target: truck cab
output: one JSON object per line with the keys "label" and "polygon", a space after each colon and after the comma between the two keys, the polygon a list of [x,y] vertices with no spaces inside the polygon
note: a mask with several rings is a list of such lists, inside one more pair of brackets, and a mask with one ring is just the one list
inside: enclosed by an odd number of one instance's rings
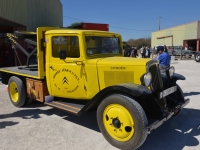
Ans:
{"label": "truck cab", "polygon": [[[178,113],[185,105],[189,103],[189,100],[184,98],[183,93],[180,87],[176,82],[178,80],[185,80],[185,77],[176,73],[173,66],[167,69],[163,75],[160,71],[158,62],[150,59],[142,58],[123,57],[122,50],[122,38],[120,34],[106,31],[73,29],[65,28],[39,27],[36,33],[20,32],[16,32],[14,35],[10,34],[8,36],[13,43],[29,57],[35,52],[37,53],[37,64],[29,65],[28,60],[25,66],[8,67],[0,69],[2,76],[2,83],[8,84],[8,90],[10,99],[13,105],[17,107],[22,107],[34,100],[40,101],[45,104],[68,112],[76,115],[80,115],[88,111],[97,110],[97,119],[98,125],[103,135],[109,143],[118,148],[123,149],[135,149],[142,145],[146,138],[147,134],[158,127],[167,120]],[[29,54],[15,39],[21,39],[36,46],[35,50]]]}

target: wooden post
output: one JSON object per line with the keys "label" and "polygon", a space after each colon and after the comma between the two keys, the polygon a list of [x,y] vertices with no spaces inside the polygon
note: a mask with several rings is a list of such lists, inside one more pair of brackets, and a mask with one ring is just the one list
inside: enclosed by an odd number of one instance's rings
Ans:
{"label": "wooden post", "polygon": [[197,40],[196,51],[199,51],[200,45],[200,39]]}

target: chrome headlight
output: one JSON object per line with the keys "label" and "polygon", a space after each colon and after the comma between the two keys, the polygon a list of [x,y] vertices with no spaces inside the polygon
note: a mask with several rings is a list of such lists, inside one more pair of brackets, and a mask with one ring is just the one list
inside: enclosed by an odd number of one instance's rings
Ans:
{"label": "chrome headlight", "polygon": [[172,78],[173,78],[175,71],[175,69],[172,65],[169,70],[169,77]]}
{"label": "chrome headlight", "polygon": [[152,76],[150,72],[146,73],[143,77],[143,82],[146,87],[147,87],[151,84],[152,78]]}

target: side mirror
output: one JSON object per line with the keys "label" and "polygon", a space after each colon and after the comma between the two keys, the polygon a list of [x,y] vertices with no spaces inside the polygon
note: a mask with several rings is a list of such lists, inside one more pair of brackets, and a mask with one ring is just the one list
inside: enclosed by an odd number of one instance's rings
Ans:
{"label": "side mirror", "polygon": [[59,54],[60,59],[66,59],[67,57],[67,55],[66,50],[61,50],[60,49]]}

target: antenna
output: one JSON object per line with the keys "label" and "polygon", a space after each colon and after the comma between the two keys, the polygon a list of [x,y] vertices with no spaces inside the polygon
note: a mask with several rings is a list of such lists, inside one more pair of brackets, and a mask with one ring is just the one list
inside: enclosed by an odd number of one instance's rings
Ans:
{"label": "antenna", "polygon": [[158,19],[158,23],[159,29],[160,31],[160,19],[163,17],[159,16]]}

